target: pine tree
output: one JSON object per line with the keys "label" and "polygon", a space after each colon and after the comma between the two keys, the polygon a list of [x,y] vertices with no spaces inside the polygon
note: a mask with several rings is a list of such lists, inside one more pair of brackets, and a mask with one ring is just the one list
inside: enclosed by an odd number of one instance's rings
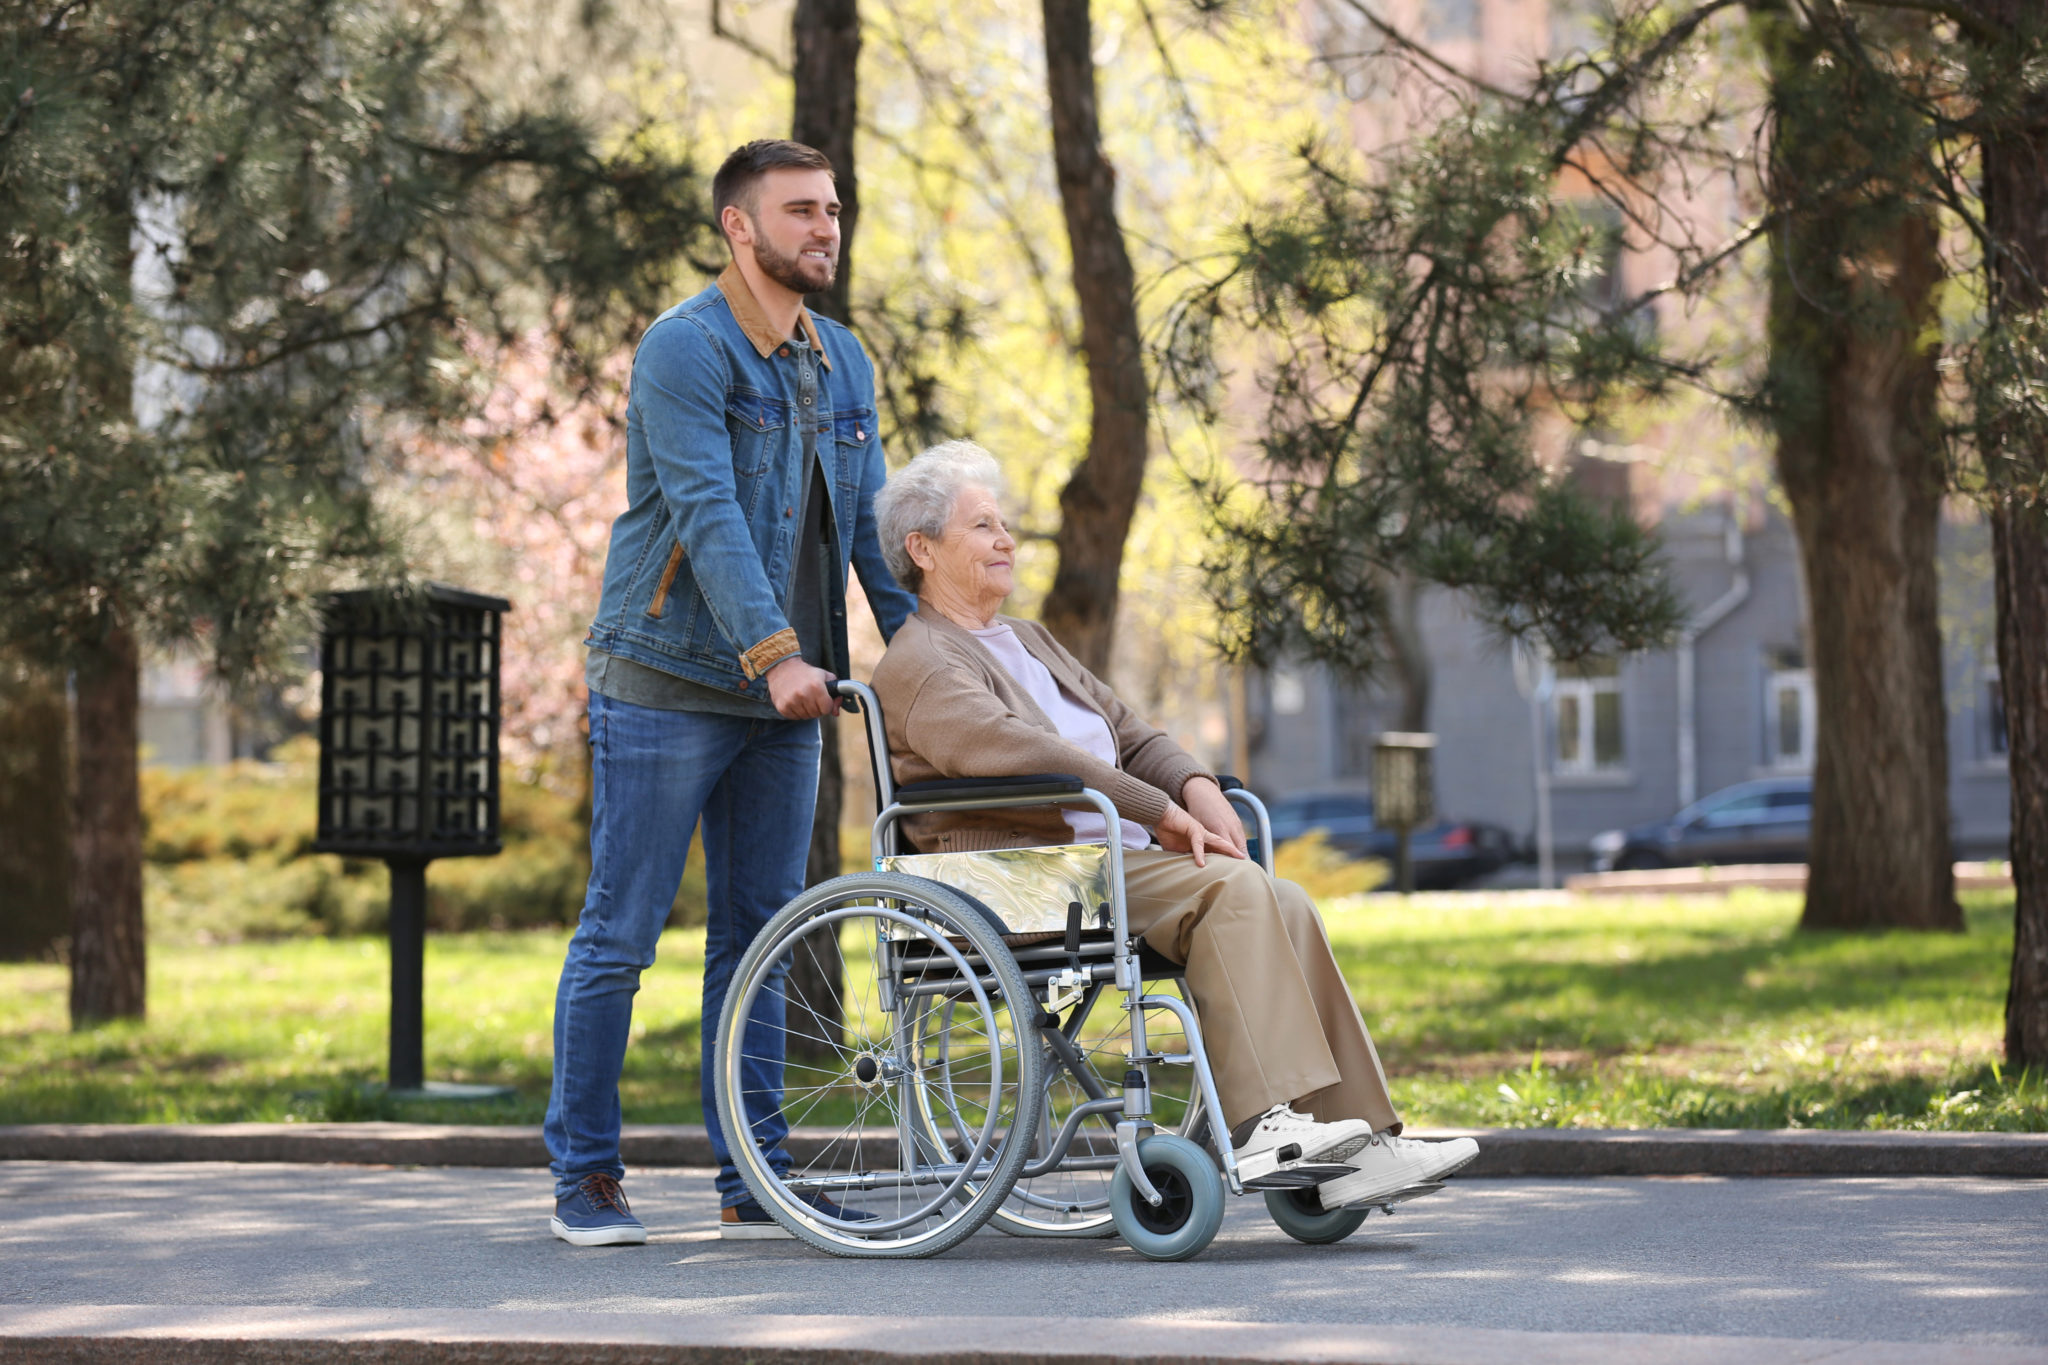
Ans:
{"label": "pine tree", "polygon": [[[2048,426],[2045,315],[2048,22],[2028,0],[1709,1],[1683,6],[1625,0],[1612,8],[1598,50],[1564,54],[1522,91],[1481,85],[1401,35],[1364,0],[1347,0],[1401,68],[1423,75],[1453,111],[1417,141],[1382,152],[1362,178],[1313,153],[1288,211],[1250,226],[1220,283],[1187,299],[1175,336],[1175,374],[1187,390],[1213,385],[1230,329],[1242,326],[1280,359],[1268,369],[1267,497],[1248,502],[1216,489],[1217,521],[1242,538],[1209,567],[1239,650],[1257,657],[1295,648],[1343,667],[1372,667],[1388,650],[1388,585],[1405,572],[1467,589],[1503,630],[1546,635],[1556,653],[1654,642],[1618,588],[1642,584],[1640,545],[1617,526],[1614,550],[1591,560],[1614,577],[1561,611],[1545,567],[1572,542],[1539,546],[1513,523],[1540,519],[1551,485],[1528,463],[1528,417],[1547,403],[1592,421],[1604,410],[1692,385],[1772,433],[1813,591],[1822,728],[1809,924],[1957,927],[1947,840],[1945,724],[1933,597],[1935,512],[1945,492],[1983,496],[1992,520],[1999,571],[1999,636],[2011,749],[2018,920],[2007,1050],[2016,1059],[2048,1059],[2048,738],[2037,721],[2048,695]],[[1655,341],[1640,317],[1661,298],[1705,299],[1770,241],[1769,365],[1757,384],[1729,374],[1731,357]],[[1589,311],[1566,297],[1583,257],[1555,191],[1563,169],[1676,258],[1676,274],[1659,290]],[[1706,175],[1754,185],[1767,210],[1717,242],[1667,234],[1687,187]],[[1946,272],[1989,301],[1947,356],[1969,395],[1965,415],[1940,407],[1933,291]],[[1737,98],[1746,82],[1767,94],[1754,109]],[[1717,69],[1754,64],[1717,84]]]}
{"label": "pine tree", "polygon": [[1183,401],[1214,405],[1231,358],[1250,350],[1265,398],[1249,499],[1228,475],[1206,483],[1218,536],[1205,566],[1229,653],[1258,663],[1297,653],[1361,677],[1384,663],[1398,628],[1393,589],[1408,579],[1458,589],[1486,622],[1510,637],[1539,639],[1559,660],[1641,649],[1667,641],[1683,619],[1651,532],[1550,475],[1533,448],[1535,422],[1559,409],[1590,423],[1614,400],[1668,384],[1667,364],[1635,327],[1588,304],[1587,289],[1603,255],[1602,228],[1551,192],[1569,154],[1668,66],[1706,16],[1702,13],[1598,70],[1554,74],[1527,100],[1476,90],[1457,91],[1433,126],[1395,152],[1362,167],[1328,146],[1304,148],[1297,194],[1276,214],[1244,224],[1225,271],[1182,301],[1171,322],[1165,365]]}
{"label": "pine tree", "polygon": [[417,433],[471,414],[478,392],[470,337],[501,345],[539,321],[571,372],[608,354],[660,300],[681,255],[713,246],[700,177],[640,135],[609,140],[559,109],[500,104],[464,79],[465,11],[298,0],[73,0],[8,8],[0,24],[0,191],[9,212],[0,254],[0,641],[75,679],[73,1023],[143,1013],[144,975],[135,735],[139,652],[148,642],[199,640],[229,679],[250,678],[305,639],[313,594],[346,578],[397,577],[404,567],[374,496],[394,423]]}

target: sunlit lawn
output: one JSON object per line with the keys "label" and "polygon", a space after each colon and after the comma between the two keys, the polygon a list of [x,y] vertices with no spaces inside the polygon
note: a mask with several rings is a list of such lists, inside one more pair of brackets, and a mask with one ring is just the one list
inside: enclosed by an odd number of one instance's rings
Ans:
{"label": "sunlit lawn", "polygon": [[[1331,907],[1331,934],[1386,1061],[1403,1114],[1417,1124],[2048,1129],[2048,1084],[1995,1069],[2010,942],[2010,900],[1972,897],[1967,935],[1795,935],[1796,897],[1740,892],[1725,899],[1582,900],[1562,905],[1376,898]],[[142,1122],[372,1118],[537,1123],[549,1085],[551,1004],[567,931],[432,936],[427,959],[427,1068],[431,1078],[509,1083],[518,1098],[487,1105],[390,1104],[365,1086],[383,1074],[388,961],[381,941],[309,939],[207,946],[159,943],[152,948],[149,1021],[74,1034],[65,1027],[65,973],[55,966],[0,964],[0,1122]],[[701,931],[670,931],[640,994],[622,1096],[628,1122],[697,1121]]]}

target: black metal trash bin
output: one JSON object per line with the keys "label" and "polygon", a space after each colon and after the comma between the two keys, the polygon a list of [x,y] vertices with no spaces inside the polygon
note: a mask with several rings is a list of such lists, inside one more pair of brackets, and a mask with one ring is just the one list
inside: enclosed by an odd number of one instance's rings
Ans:
{"label": "black metal trash bin", "polygon": [[416,588],[362,590],[332,594],[326,599],[321,645],[322,693],[316,851],[384,860],[389,868],[392,983],[388,1088],[394,1092],[423,1091],[423,977],[426,863],[436,858],[492,855],[500,851],[499,743],[502,615],[511,609],[509,601],[431,582]]}

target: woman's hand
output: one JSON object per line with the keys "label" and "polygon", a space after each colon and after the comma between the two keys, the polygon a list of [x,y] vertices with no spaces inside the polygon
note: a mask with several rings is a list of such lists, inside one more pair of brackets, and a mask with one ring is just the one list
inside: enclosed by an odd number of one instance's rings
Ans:
{"label": "woman's hand", "polygon": [[1206,853],[1213,852],[1232,857],[1243,858],[1247,854],[1209,830],[1178,804],[1169,804],[1166,814],[1154,828],[1154,834],[1162,847],[1168,851],[1190,853],[1198,867],[1206,867]]}
{"label": "woman's hand", "polygon": [[1212,846],[1221,847],[1227,845],[1238,858],[1248,857],[1248,844],[1243,824],[1232,805],[1214,780],[1205,776],[1190,778],[1183,786],[1181,800],[1187,811],[1210,835]]}

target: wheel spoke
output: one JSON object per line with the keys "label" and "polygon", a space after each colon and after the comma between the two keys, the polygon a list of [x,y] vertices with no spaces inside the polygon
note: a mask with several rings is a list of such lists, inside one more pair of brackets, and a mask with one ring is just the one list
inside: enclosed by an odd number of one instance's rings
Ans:
{"label": "wheel spoke", "polygon": [[[923,1254],[952,1245],[986,1219],[1015,1176],[1029,1142],[1010,1135],[1039,1081],[1035,1033],[1022,1038],[1012,1001],[1030,994],[1001,941],[947,893],[909,878],[872,873],[821,887],[782,910],[742,959],[719,1045],[720,1105],[736,1120],[752,1105],[774,1100],[792,1126],[817,1124],[821,1138],[788,1175],[767,1168],[758,1150],[737,1143],[733,1152],[751,1188],[807,1240],[855,1254]],[[847,1223],[821,1215],[789,1181],[874,1166],[868,1134],[884,1127],[912,1138],[900,1158],[913,1179],[879,1178],[866,1190],[820,1186],[825,1197],[875,1216],[871,1224]],[[809,984],[791,970],[807,952],[824,962],[836,953],[840,973]],[[741,1070],[779,1064],[780,1086],[746,1086]],[[782,1014],[771,1041],[747,1038],[748,1028],[774,1009]],[[921,1105],[952,1131],[945,1143],[927,1145]],[[933,1014],[947,1015],[954,1026],[942,1040],[933,1031]],[[893,1161],[873,1175],[887,1178],[900,1163]],[[932,1042],[943,1041],[949,1050],[937,1057]],[[815,1060],[792,1060],[794,1047]]]}

